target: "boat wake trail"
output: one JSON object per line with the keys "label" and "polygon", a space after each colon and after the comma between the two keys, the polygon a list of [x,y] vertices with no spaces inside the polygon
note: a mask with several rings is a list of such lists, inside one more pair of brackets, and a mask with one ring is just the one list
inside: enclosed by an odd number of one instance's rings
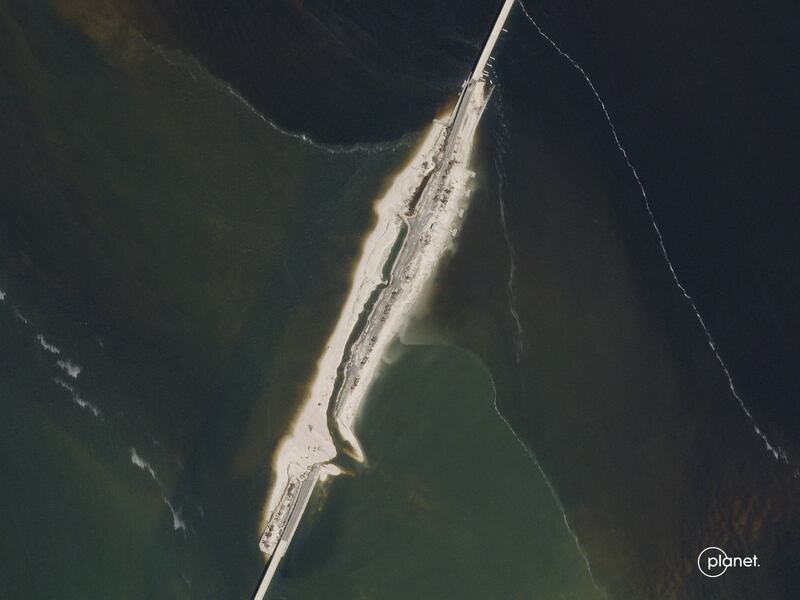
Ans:
{"label": "boat wake trail", "polygon": [[605,104],[585,70],[566,52],[559,47],[551,37],[546,34],[532,17],[520,0],[519,4],[525,16],[535,29],[539,36],[545,40],[550,46],[580,74],[590,89],[601,109],[616,145],[637,184],[652,226],[657,238],[661,253],[669,269],[673,282],[685,299],[693,312],[705,335],[707,342],[723,372],[727,380],[729,389],[753,427],[755,432],[776,460],[789,464],[787,453],[779,445],[772,443],[762,429],[757,423],[735,387],[732,375],[717,349],[716,343],[694,300],[680,280],[668,254],[661,231],[656,221],[649,198],[637,171],[620,140],[617,131]]}
{"label": "boat wake trail", "polygon": [[516,258],[507,225],[506,210],[503,192],[505,172],[502,162],[502,157],[499,153],[493,161],[498,178],[497,192],[500,211],[500,219],[509,256],[509,271],[506,286],[506,293],[510,312],[516,327],[515,336],[515,349],[516,363],[520,364],[524,347],[524,334],[517,309],[515,277],[516,271]]}
{"label": "boat wake trail", "polygon": [[[89,412],[97,419],[110,426],[111,422],[104,418],[104,412],[90,401],[85,399],[78,388],[79,384],[78,378],[84,370],[82,366],[66,358],[61,348],[48,340],[43,331],[39,331],[35,336],[36,341],[41,349],[52,358],[63,357],[55,360],[55,366],[64,371],[64,375],[70,377],[71,381],[66,380],[61,376],[52,377],[52,382],[70,394],[75,405]],[[137,468],[148,474],[158,487],[161,498],[170,510],[172,517],[173,530],[182,532],[185,538],[190,530],[182,516],[182,507],[174,504],[170,499],[165,487],[151,463],[144,459],[135,447],[129,447],[128,452],[131,463]],[[16,305],[12,304],[13,314],[28,327],[36,327],[31,320],[22,313]],[[152,434],[148,434],[154,445],[160,447],[162,446]],[[7,293],[0,288],[0,301],[5,300]],[[116,435],[122,435],[117,430]],[[102,348],[103,343],[98,340]]]}
{"label": "boat wake trail", "polygon": [[493,391],[493,407],[495,412],[519,445],[534,464],[545,482],[552,497],[559,511],[561,512],[567,531],[572,538],[576,548],[585,563],[588,574],[593,586],[603,598],[607,598],[606,594],[600,587],[594,577],[588,557],[569,522],[566,511],[553,485],[538,460],[535,454],[518,435],[511,424],[499,409],[497,402],[498,396],[493,378],[490,377]]}
{"label": "boat wake trail", "polygon": [[237,90],[229,83],[220,79],[214,75],[193,55],[174,50],[169,50],[151,41],[138,30],[131,28],[131,33],[149,49],[172,68],[185,71],[196,83],[197,79],[197,73],[233,97],[252,114],[271,128],[282,135],[299,140],[317,149],[329,154],[370,154],[380,152],[393,151],[399,148],[407,148],[413,144],[414,135],[405,135],[396,140],[371,143],[358,142],[345,145],[326,143],[316,140],[306,133],[291,130],[284,128],[261,112]]}
{"label": "boat wake trail", "polygon": [[[496,138],[497,151],[493,162],[498,179],[497,190],[500,218],[509,258],[509,270],[506,285],[506,293],[510,313],[515,326],[515,356],[519,371],[519,381],[521,393],[525,396],[525,377],[521,367],[524,350],[524,332],[517,306],[516,273],[516,255],[507,224],[507,209],[503,193],[506,176],[503,157],[507,149],[507,126],[503,116],[501,102],[497,101],[501,128],[500,134]],[[606,594],[599,586],[594,577],[588,557],[569,522],[566,511],[555,489],[538,460],[535,454],[519,436],[509,421],[501,412],[498,405],[498,396],[494,381],[492,378],[493,398],[493,408],[497,415],[528,457],[534,464],[544,480],[555,503],[562,515],[567,531],[572,538],[579,553],[585,563],[591,582],[600,595],[605,598]]]}
{"label": "boat wake trail", "polygon": [[173,531],[182,531],[185,538],[189,530],[186,523],[182,518],[182,507],[173,505],[168,498],[165,488],[158,476],[153,466],[139,454],[135,447],[130,447],[129,451],[131,463],[136,467],[148,474],[158,486],[162,500],[169,509],[171,513],[173,521]]}
{"label": "boat wake trail", "polygon": [[257,109],[239,92],[229,83],[217,81],[231,95],[241,103],[254,115],[280,134],[300,140],[317,149],[330,154],[370,154],[382,152],[394,151],[400,148],[409,148],[412,144],[412,136],[405,135],[396,140],[391,140],[382,142],[368,143],[358,142],[347,145],[340,145],[321,142],[313,139],[308,133],[292,131],[281,126],[271,119],[267,117]]}
{"label": "boat wake trail", "polygon": [[71,385],[59,377],[57,377],[52,380],[58,385],[70,393],[74,403],[81,408],[89,411],[97,418],[101,417],[101,410],[87,400],[83,399],[74,386]]}

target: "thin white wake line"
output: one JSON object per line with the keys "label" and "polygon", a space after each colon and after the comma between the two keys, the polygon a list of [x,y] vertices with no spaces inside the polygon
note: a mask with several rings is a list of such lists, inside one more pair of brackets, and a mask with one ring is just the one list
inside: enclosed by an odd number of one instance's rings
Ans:
{"label": "thin white wake line", "polygon": [[233,88],[231,84],[219,80],[219,84],[225,88],[230,94],[246,107],[249,111],[276,131],[283,135],[301,140],[313,147],[330,154],[354,154],[359,153],[370,154],[378,152],[393,150],[402,147],[408,147],[410,143],[407,135],[402,137],[395,141],[378,142],[373,144],[367,144],[359,142],[349,145],[342,145],[328,144],[315,140],[305,133],[288,130],[267,117],[258,110],[239,92]]}
{"label": "thin white wake line", "polygon": [[[509,274],[506,286],[506,292],[509,306],[509,310],[516,325],[515,355],[518,366],[520,366],[524,345],[524,332],[516,305],[515,273],[516,269],[515,253],[507,226],[503,193],[504,170],[501,166],[503,158],[499,155],[493,160],[498,177],[498,198],[500,210],[500,218],[509,255]],[[554,487],[533,452],[518,435],[508,420],[501,412],[497,404],[498,396],[493,378],[490,378],[493,390],[493,407],[495,412],[516,441],[536,467],[543,478],[554,501],[562,515],[567,531],[572,538],[576,548],[585,563],[592,584],[602,597],[607,598],[606,594],[599,586],[592,571],[589,559],[570,524],[564,507]],[[520,370],[521,382],[521,388],[524,394],[524,376]]]}
{"label": "thin white wake line", "polygon": [[587,571],[593,586],[600,593],[602,597],[607,598],[605,591],[598,585],[591,568],[590,562],[577,536],[573,530],[569,522],[566,511],[553,485],[533,452],[518,435],[508,420],[501,412],[497,404],[497,392],[493,378],[490,378],[493,390],[493,406],[494,410],[505,426],[529,458],[535,465],[544,480],[553,499],[563,518],[567,531],[572,538],[576,548],[585,563]]}
{"label": "thin white wake line", "polygon": [[329,144],[315,140],[306,133],[289,130],[283,127],[263,114],[257,109],[238,91],[229,83],[215,76],[202,65],[193,55],[179,54],[179,58],[188,64],[181,64],[170,57],[168,51],[148,39],[139,31],[131,26],[131,31],[153,52],[173,68],[186,70],[192,78],[197,80],[192,67],[192,63],[215,84],[221,87],[231,95],[254,115],[274,130],[282,135],[300,140],[317,149],[330,154],[352,154],[361,153],[368,154],[410,146],[412,142],[409,135],[405,135],[396,140],[380,142],[370,144],[359,142],[348,145]]}
{"label": "thin white wake line", "polygon": [[730,371],[717,350],[715,342],[693,299],[679,279],[673,265],[670,260],[661,231],[657,224],[648,196],[637,172],[619,138],[615,126],[605,105],[595,86],[582,67],[567,53],[560,48],[540,27],[530,15],[521,0],[517,0],[524,14],[542,38],[562,57],[569,62],[571,66],[579,72],[591,90],[601,108],[607,122],[616,145],[637,183],[653,228],[656,234],[662,255],[668,267],[675,284],[690,306],[706,337],[708,343],[727,380],[730,391],[751,423],[756,434],[761,438],[769,452],[778,460],[788,464],[788,457],[785,451],[778,445],[773,445],[758,425],[736,389]]}
{"label": "thin white wake line", "polygon": [[496,171],[498,176],[498,196],[500,211],[500,218],[504,236],[509,254],[509,272],[506,284],[506,292],[509,306],[509,310],[516,326],[515,339],[515,351],[517,364],[519,365],[521,361],[521,355],[524,349],[524,337],[519,314],[516,307],[516,298],[515,279],[516,265],[514,249],[510,239],[510,235],[508,231],[503,194],[503,187],[502,183],[503,177],[497,157],[494,162]]}

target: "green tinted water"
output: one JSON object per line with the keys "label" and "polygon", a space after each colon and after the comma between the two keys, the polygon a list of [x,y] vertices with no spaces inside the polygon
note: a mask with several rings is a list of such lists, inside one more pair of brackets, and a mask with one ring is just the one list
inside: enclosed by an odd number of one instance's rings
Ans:
{"label": "green tinted water", "polygon": [[493,384],[488,371],[475,355],[453,346],[410,346],[395,363],[387,366],[371,391],[357,429],[369,463],[356,476],[336,478],[316,499],[318,511],[309,511],[275,585],[275,598],[302,599],[374,598],[378,599],[559,598],[587,599],[600,597],[592,584],[584,560],[566,528],[564,518],[534,462],[495,411]]}
{"label": "green tinted water", "polygon": [[[0,288],[7,294],[0,304],[0,521],[0,597],[100,599],[247,598],[264,563],[258,547],[260,515],[270,479],[269,457],[304,389],[340,309],[354,261],[384,182],[405,160],[410,147],[323,148],[276,130],[189,57],[150,46],[127,27],[100,13],[85,23],[63,17],[49,3],[0,0],[0,181]],[[75,380],[55,364],[64,358],[84,367]],[[62,352],[56,356],[37,341],[38,333]]]}

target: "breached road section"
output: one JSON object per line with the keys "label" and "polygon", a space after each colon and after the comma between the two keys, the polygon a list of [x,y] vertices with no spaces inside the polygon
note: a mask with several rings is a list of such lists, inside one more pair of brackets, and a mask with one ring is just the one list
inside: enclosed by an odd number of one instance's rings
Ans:
{"label": "breached road section", "polygon": [[262,600],[318,482],[340,471],[331,461],[342,451],[361,461],[365,458],[353,430],[368,389],[376,376],[387,348],[407,323],[419,299],[459,232],[468,204],[474,174],[469,168],[476,130],[493,89],[484,70],[514,1],[505,0],[487,42],[446,123],[435,121],[406,168],[395,179],[386,194],[375,204],[376,224],[365,241],[350,290],[332,334],[317,365],[316,375],[291,429],[278,446],[273,463],[274,477],[263,515],[265,519],[260,548],[271,559],[254,597]]}
{"label": "breached road section", "polygon": [[[444,127],[434,123],[407,167],[397,176],[386,194],[375,203],[376,223],[365,241],[353,278],[353,282],[334,329],[317,364],[316,374],[291,428],[276,450],[273,465],[273,481],[264,511],[263,534],[260,547],[268,555],[272,554],[283,531],[283,524],[290,516],[295,500],[296,493],[313,464],[326,464],[336,456],[337,450],[329,430],[328,413],[340,367],[344,361],[348,343],[373,293],[383,282],[384,268],[393,247],[403,230],[403,215],[408,200],[422,184],[426,174],[433,170],[437,149],[444,140]],[[358,455],[360,448],[355,436],[349,433],[350,426],[345,426],[343,435]],[[334,473],[336,469],[328,465],[327,472]]]}

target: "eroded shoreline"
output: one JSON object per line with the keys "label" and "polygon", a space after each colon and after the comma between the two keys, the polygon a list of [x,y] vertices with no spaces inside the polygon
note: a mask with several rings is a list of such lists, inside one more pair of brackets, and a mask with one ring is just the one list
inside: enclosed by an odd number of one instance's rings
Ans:
{"label": "eroded shoreline", "polygon": [[[422,171],[427,163],[432,170],[434,151],[444,132],[443,125],[433,123],[405,168],[397,175],[384,195],[375,202],[373,209],[376,216],[376,223],[364,242],[348,294],[331,335],[326,342],[323,353],[317,364],[314,379],[290,429],[276,448],[272,464],[274,477],[262,514],[261,531],[265,529],[291,480],[298,477],[312,465],[332,460],[338,453],[328,428],[327,409],[334,390],[337,372],[344,358],[347,343],[371,294],[382,281],[382,271],[394,244],[400,234],[403,223],[398,217],[404,206],[409,190],[417,190],[425,175]],[[353,433],[342,432],[346,439],[359,453],[360,447]],[[332,466],[329,472],[337,472]]]}
{"label": "eroded shoreline", "polygon": [[366,240],[356,268],[351,287],[333,332],[318,363],[314,380],[289,433],[281,440],[273,460],[274,479],[262,516],[263,533],[260,546],[267,556],[274,555],[303,491],[318,480],[340,472],[332,462],[342,447],[359,462],[364,460],[364,453],[353,430],[368,389],[377,374],[387,348],[409,320],[422,293],[457,234],[469,202],[470,182],[475,175],[467,168],[472,153],[474,134],[490,94],[485,79],[469,79],[447,123],[434,122],[408,164],[396,177],[385,195],[375,203],[376,223]]}

